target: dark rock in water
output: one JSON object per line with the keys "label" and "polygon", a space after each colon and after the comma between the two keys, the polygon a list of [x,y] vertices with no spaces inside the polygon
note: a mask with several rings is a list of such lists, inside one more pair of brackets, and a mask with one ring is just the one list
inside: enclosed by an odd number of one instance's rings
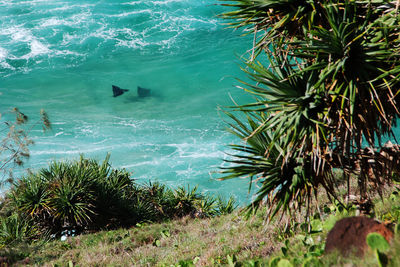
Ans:
{"label": "dark rock in water", "polygon": [[139,97],[146,97],[150,96],[150,94],[151,90],[149,89],[143,88],[139,86],[137,88],[137,92]]}
{"label": "dark rock in water", "polygon": [[127,89],[121,89],[120,87],[113,85],[112,84],[113,96],[114,97],[116,97],[121,95],[125,92],[130,91]]}
{"label": "dark rock in water", "polygon": [[383,224],[382,224],[377,221],[367,217],[359,216],[355,216],[342,219],[338,221],[328,234],[325,246],[325,252],[328,253],[337,250],[344,256],[348,256],[352,253],[358,256],[363,256],[368,249],[368,246],[366,242],[366,238],[369,233],[375,232],[381,234],[389,243],[393,238],[393,232]]}

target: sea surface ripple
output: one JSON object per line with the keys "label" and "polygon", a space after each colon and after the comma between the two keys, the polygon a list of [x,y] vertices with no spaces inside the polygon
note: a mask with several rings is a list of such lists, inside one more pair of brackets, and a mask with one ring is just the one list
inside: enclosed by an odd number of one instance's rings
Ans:
{"label": "sea surface ripple", "polygon": [[[45,133],[38,126],[29,133],[36,143],[31,148],[31,158],[24,167],[32,169],[38,169],[57,159],[76,159],[81,154],[101,160],[110,152],[113,166],[127,168],[138,181],[157,180],[173,186],[199,185],[201,191],[236,196],[241,203],[248,201],[248,184],[246,180],[218,181],[218,171],[229,151],[227,145],[237,140],[226,131],[225,115],[218,108],[233,104],[231,98],[240,103],[249,99],[239,90],[235,88],[236,78],[243,78],[238,65],[248,46],[247,40],[226,27],[217,15],[226,9],[209,0],[146,0],[128,1],[124,0],[106,1],[70,0],[0,0],[0,99],[1,111],[6,118],[12,118],[6,111],[16,106],[30,117],[31,124],[37,120],[39,110],[43,108],[47,111],[53,124],[52,130]],[[136,92],[137,85],[151,89],[152,95],[147,98],[139,98]],[[113,84],[130,90],[120,97],[112,97],[111,88]]]}

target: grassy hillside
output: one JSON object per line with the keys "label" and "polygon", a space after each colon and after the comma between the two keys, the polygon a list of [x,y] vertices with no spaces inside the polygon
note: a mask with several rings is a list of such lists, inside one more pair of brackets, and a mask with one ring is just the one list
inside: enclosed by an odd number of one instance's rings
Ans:
{"label": "grassy hillside", "polygon": [[[309,226],[304,223],[293,223],[285,228],[286,217],[280,221],[276,220],[268,224],[265,219],[266,213],[262,211],[247,219],[238,211],[231,214],[207,219],[193,218],[189,216],[163,223],[145,224],[139,224],[133,228],[101,232],[73,237],[69,237],[64,241],[41,241],[28,245],[20,245],[8,251],[9,255],[18,256],[19,260],[15,265],[66,266],[210,266],[221,265],[244,266],[379,266],[378,261],[372,251],[363,260],[355,257],[345,258],[335,254],[324,255],[324,244],[327,233],[338,219],[356,214],[357,210],[354,205],[349,205],[347,211],[342,205],[320,205],[321,213],[317,213],[311,221]],[[396,224],[399,218],[400,204],[400,198],[397,190],[383,199],[376,199],[373,215],[378,219]],[[390,250],[386,255],[390,258],[389,266],[400,266],[400,236],[396,234]]]}
{"label": "grassy hillside", "polygon": [[[288,213],[280,213],[269,221],[268,205],[264,205],[256,214],[247,214],[242,210],[236,209],[232,199],[226,201],[217,197],[197,193],[195,188],[191,189],[182,187],[172,189],[160,184],[137,184],[125,170],[113,169],[106,159],[102,164],[82,157],[78,161],[54,163],[36,173],[32,173],[16,182],[0,202],[0,265],[67,266],[212,266],[220,265],[241,266],[342,266],[348,264],[357,266],[378,265],[383,262],[376,257],[376,251],[371,251],[363,260],[355,257],[344,258],[336,254],[325,255],[324,249],[327,233],[339,219],[365,212],[370,216],[390,225],[396,234],[389,251],[381,251],[380,258],[388,258],[390,266],[400,266],[400,239],[398,234],[400,214],[400,189],[397,184],[383,189],[384,195],[373,198],[374,203],[360,203],[355,200],[346,201],[347,189],[337,174],[337,188],[339,200],[329,202],[326,193],[320,192],[317,200],[310,204],[311,213],[306,214],[305,203],[299,203],[298,211],[288,218]],[[351,179],[351,192],[356,192],[356,179]]]}

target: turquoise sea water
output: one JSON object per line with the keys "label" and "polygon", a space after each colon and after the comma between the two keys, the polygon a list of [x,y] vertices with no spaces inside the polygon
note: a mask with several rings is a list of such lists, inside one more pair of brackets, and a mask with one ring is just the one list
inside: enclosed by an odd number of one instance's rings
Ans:
{"label": "turquoise sea water", "polygon": [[[44,108],[50,116],[53,127],[50,132],[44,133],[38,128],[29,133],[36,143],[31,148],[31,157],[25,166],[32,169],[44,168],[51,160],[77,158],[81,154],[101,160],[109,153],[114,167],[123,167],[133,172],[133,177],[140,181],[157,180],[173,186],[184,185],[198,185],[201,191],[235,195],[241,203],[246,202],[248,185],[246,180],[216,181],[218,168],[222,165],[228,151],[227,144],[237,140],[225,131],[224,115],[217,108],[232,104],[231,96],[238,101],[245,101],[246,97],[240,90],[235,88],[235,77],[241,78],[238,56],[245,53],[248,43],[245,39],[239,37],[239,33],[225,28],[217,17],[224,9],[211,0],[115,0],[111,1],[67,0],[0,0],[0,103],[2,112],[16,105],[34,121],[40,109]],[[139,99],[135,92],[138,85],[152,90],[152,97]],[[120,97],[112,98],[111,84],[131,90]]]}

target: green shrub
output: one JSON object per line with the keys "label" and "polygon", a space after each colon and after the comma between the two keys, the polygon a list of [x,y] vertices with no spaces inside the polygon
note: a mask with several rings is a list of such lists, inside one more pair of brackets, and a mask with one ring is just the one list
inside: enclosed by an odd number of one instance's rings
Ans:
{"label": "green shrub", "polygon": [[388,144],[393,150],[393,156],[387,156],[383,140],[387,138],[396,140],[394,130],[400,116],[398,105],[400,98],[400,55],[399,44],[400,16],[396,5],[388,0],[365,1],[336,0],[328,1],[266,0],[221,0],[223,4],[232,8],[222,16],[230,20],[228,24],[235,28],[245,28],[247,33],[254,33],[251,55],[242,68],[249,78],[241,81],[241,88],[252,96],[254,101],[241,105],[235,104],[227,114],[230,118],[229,131],[240,138],[241,142],[230,146],[235,151],[223,169],[224,179],[239,178],[248,178],[258,186],[257,194],[249,210],[265,204],[270,208],[269,218],[281,211],[293,215],[303,208],[307,209],[307,215],[312,214],[311,203],[321,189],[325,190],[329,198],[338,200],[339,192],[334,175],[337,170],[342,171],[346,189],[350,192],[350,178],[353,174],[357,179],[357,196],[361,199],[366,198],[376,190],[382,192],[384,185],[393,183],[392,173],[397,173],[396,163],[399,157],[398,144]]}
{"label": "green shrub", "polygon": [[199,194],[196,187],[192,188],[179,187],[174,190],[159,183],[137,184],[131,177],[130,173],[125,170],[113,169],[109,162],[109,155],[101,164],[94,160],[81,157],[78,161],[64,162],[53,162],[46,168],[22,178],[15,182],[7,197],[6,205],[15,209],[24,217],[30,219],[42,234],[49,233],[55,237],[105,229],[113,229],[121,227],[130,227],[142,222],[160,221],[177,217],[187,216],[200,217],[208,217],[232,212],[235,208],[234,199],[230,199],[226,202],[221,198],[215,198],[211,196]]}
{"label": "green shrub", "polygon": [[[39,225],[42,230],[49,230],[53,234],[59,235],[62,231],[73,229],[78,233],[86,229],[94,228],[95,229],[107,228],[107,225],[115,218],[109,215],[119,211],[126,206],[125,189],[126,186],[133,186],[133,183],[128,172],[124,170],[112,170],[108,162],[109,155],[101,165],[98,162],[81,157],[79,161],[73,162],[52,162],[47,169],[42,169],[37,173],[29,175],[14,183],[14,186],[9,194],[13,205],[23,214],[30,217]],[[122,211],[119,215],[125,215]]]}
{"label": "green shrub", "polygon": [[383,236],[378,233],[369,233],[366,238],[366,241],[368,245],[374,252],[376,256],[379,266],[387,266],[389,261],[387,255],[384,253],[386,252],[390,249],[390,245],[389,244]]}
{"label": "green shrub", "polygon": [[12,247],[19,243],[24,242],[29,239],[31,239],[37,236],[38,232],[36,227],[32,225],[29,219],[23,218],[16,213],[14,213],[10,216],[6,217],[0,217],[0,249],[6,247]]}

